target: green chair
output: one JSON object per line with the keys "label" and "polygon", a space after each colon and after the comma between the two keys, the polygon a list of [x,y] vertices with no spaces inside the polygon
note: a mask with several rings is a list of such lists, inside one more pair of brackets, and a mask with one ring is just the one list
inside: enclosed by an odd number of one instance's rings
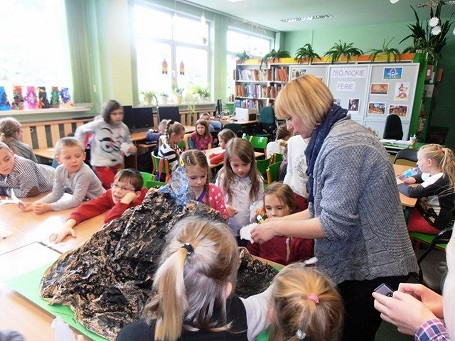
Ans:
{"label": "green chair", "polygon": [[146,172],[144,172],[140,171],[141,174],[143,179],[144,187],[147,187],[146,184],[149,180],[150,181],[154,180],[154,174]]}
{"label": "green chair", "polygon": [[267,177],[267,186],[268,186],[279,179],[279,175],[281,162],[278,162],[270,164],[266,171]]}
{"label": "green chair", "polygon": [[166,186],[166,182],[155,181],[153,180],[149,180],[145,183],[145,187],[148,189],[153,188],[159,188],[164,186],[165,184]]}
{"label": "green chair", "polygon": [[265,175],[268,167],[272,162],[271,163],[272,157],[265,159],[257,159],[256,162],[257,167],[259,172],[263,175]]}
{"label": "green chair", "polygon": [[264,153],[264,155],[266,154],[266,150],[268,141],[268,138],[263,136],[252,136],[250,140],[251,143],[254,149]]}
{"label": "green chair", "polygon": [[166,183],[170,180],[169,164],[168,160],[156,156],[153,151],[151,154],[152,155],[153,167],[153,174],[158,175],[160,179],[162,178],[162,174],[166,175],[165,176],[164,178]]}
{"label": "green chair", "polygon": [[275,153],[270,157],[272,158],[271,163],[282,162],[284,159],[284,155],[280,153]]}

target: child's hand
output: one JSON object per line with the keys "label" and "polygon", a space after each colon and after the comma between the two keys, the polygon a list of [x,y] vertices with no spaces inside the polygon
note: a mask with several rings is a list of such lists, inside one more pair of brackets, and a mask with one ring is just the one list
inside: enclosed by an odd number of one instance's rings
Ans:
{"label": "child's hand", "polygon": [[264,208],[262,207],[258,207],[255,212],[255,214],[256,218],[259,214],[260,215],[264,218],[265,217],[265,213],[266,213]]}
{"label": "child's hand", "polygon": [[69,227],[64,227],[64,228],[59,231],[59,232],[51,234],[49,238],[49,240],[53,243],[59,243],[64,240],[66,236],[71,235],[74,239],[76,236],[76,234],[73,228]]}
{"label": "child's hand", "polygon": [[128,149],[128,153],[133,154],[135,154],[137,150],[137,148],[133,145],[131,145]]}
{"label": "child's hand", "polygon": [[34,203],[33,205],[33,209],[34,213],[39,214],[46,213],[44,212],[50,211],[52,210],[51,205],[46,203]]}
{"label": "child's hand", "polygon": [[230,205],[226,205],[226,209],[229,216],[230,217],[231,217],[237,214],[238,212],[236,208]]}
{"label": "child's hand", "polygon": [[136,200],[137,197],[136,192],[129,192],[119,201],[124,204],[128,204],[128,205]]}
{"label": "child's hand", "polygon": [[21,210],[25,212],[28,212],[33,210],[33,202],[27,202],[19,201],[18,205]]}

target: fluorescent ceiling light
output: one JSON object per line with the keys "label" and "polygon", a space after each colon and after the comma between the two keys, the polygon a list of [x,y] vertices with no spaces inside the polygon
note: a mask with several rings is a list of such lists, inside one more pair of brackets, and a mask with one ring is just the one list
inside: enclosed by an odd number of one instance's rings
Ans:
{"label": "fluorescent ceiling light", "polygon": [[325,15],[318,15],[303,17],[298,17],[285,19],[281,19],[282,22],[291,22],[308,21],[312,20],[323,19],[332,17],[334,16],[327,14],[323,14]]}

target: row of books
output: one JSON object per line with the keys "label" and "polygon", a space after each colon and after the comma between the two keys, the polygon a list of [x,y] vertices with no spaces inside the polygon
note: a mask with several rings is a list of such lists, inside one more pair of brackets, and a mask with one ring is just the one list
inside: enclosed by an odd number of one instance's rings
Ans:
{"label": "row of books", "polygon": [[245,84],[247,85],[240,84],[236,84],[236,96],[239,97],[263,98],[276,98],[278,94],[281,90],[284,84],[261,85],[262,84]]}
{"label": "row of books", "polygon": [[288,73],[289,71],[288,67],[286,67],[272,66],[271,68],[273,79],[274,81],[287,82],[288,80]]}
{"label": "row of books", "polygon": [[235,107],[245,108],[249,108],[256,109],[259,113],[262,108],[263,108],[263,104],[262,101],[258,100],[246,99],[236,99],[235,102]]}
{"label": "row of books", "polygon": [[237,77],[236,79],[240,81],[270,81],[271,79],[271,70],[269,69],[261,69],[263,70],[255,69],[237,69]]}

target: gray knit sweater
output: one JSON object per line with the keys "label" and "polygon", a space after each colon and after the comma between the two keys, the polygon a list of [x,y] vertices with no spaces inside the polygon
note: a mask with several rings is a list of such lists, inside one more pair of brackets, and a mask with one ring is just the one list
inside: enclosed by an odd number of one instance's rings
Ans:
{"label": "gray knit sweater", "polygon": [[316,161],[314,171],[314,203],[309,206],[311,215],[320,218],[322,229],[327,238],[315,240],[315,255],[319,258],[318,267],[328,275],[337,284],[347,280],[369,280],[379,277],[405,275],[418,269],[408,234],[400,201],[393,169],[388,154],[376,138],[363,127],[348,118],[334,125],[325,140]]}

